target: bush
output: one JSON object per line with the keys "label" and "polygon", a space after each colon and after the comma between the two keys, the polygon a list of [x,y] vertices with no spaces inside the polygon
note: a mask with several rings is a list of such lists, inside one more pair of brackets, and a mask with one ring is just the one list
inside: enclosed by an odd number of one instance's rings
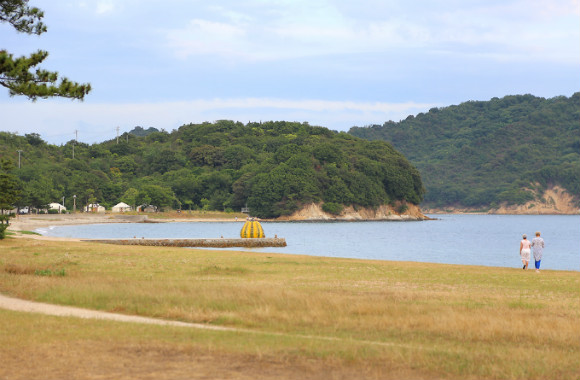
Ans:
{"label": "bush", "polygon": [[405,213],[408,209],[408,205],[405,203],[404,203],[400,205],[397,210],[398,213],[401,214]]}
{"label": "bush", "polygon": [[325,212],[335,215],[339,215],[342,213],[343,209],[343,205],[337,203],[331,202],[327,202],[322,205],[322,210]]}

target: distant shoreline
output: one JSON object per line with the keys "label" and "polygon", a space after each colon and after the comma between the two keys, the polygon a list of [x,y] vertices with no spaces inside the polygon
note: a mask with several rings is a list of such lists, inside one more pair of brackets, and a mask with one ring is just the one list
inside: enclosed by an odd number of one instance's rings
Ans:
{"label": "distant shoreline", "polygon": [[[42,228],[73,225],[94,224],[119,223],[143,223],[214,222],[245,222],[245,216],[231,216],[224,214],[220,217],[206,217],[198,215],[192,215],[184,214],[183,216],[173,217],[174,215],[163,216],[162,218],[152,217],[146,214],[137,214],[133,215],[104,213],[95,214],[87,213],[79,213],[77,214],[50,214],[28,215],[19,215],[11,219],[8,231],[14,232],[31,231]],[[493,213],[481,211],[459,211],[427,209],[423,213],[434,215],[580,215],[580,213],[545,213],[541,214],[521,213]],[[377,221],[416,221],[411,219],[316,219],[290,220],[284,218],[280,219],[264,219],[263,222],[327,222],[331,223]],[[426,220],[431,220],[428,216]]]}

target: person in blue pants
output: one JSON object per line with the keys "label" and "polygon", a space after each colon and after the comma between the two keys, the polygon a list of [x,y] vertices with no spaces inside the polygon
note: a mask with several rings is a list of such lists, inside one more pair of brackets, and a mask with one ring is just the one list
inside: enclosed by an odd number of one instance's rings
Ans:
{"label": "person in blue pants", "polygon": [[536,272],[538,272],[539,274],[541,262],[543,254],[543,250],[545,245],[544,239],[540,237],[540,233],[539,231],[535,233],[536,237],[532,240],[531,244],[533,251],[533,255],[535,260],[535,264]]}

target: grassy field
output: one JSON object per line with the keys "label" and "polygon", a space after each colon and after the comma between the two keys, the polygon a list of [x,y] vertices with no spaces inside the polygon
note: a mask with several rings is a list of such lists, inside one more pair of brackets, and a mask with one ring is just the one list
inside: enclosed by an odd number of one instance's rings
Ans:
{"label": "grassy field", "polygon": [[242,331],[226,332],[45,316],[0,310],[0,331],[11,333],[0,335],[0,379],[49,378],[133,378],[334,379],[365,378],[388,379],[580,379],[580,272],[544,271],[539,274],[521,269],[339,259],[274,254],[170,248],[119,246],[9,238],[0,242],[0,293],[25,299],[133,315],[238,328]]}

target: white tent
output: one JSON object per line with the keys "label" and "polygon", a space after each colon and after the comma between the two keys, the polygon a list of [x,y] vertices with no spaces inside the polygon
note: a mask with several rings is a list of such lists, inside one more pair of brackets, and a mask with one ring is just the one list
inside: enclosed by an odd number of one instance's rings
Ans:
{"label": "white tent", "polygon": [[104,213],[106,208],[98,204],[89,204],[89,205],[85,207],[85,212]]}
{"label": "white tent", "polygon": [[50,203],[49,205],[49,209],[52,210],[56,210],[60,213],[62,213],[66,211],[66,207],[58,203]]}
{"label": "white tent", "polygon": [[127,212],[132,210],[131,206],[130,206],[125,203],[122,202],[112,207],[112,212]]}

